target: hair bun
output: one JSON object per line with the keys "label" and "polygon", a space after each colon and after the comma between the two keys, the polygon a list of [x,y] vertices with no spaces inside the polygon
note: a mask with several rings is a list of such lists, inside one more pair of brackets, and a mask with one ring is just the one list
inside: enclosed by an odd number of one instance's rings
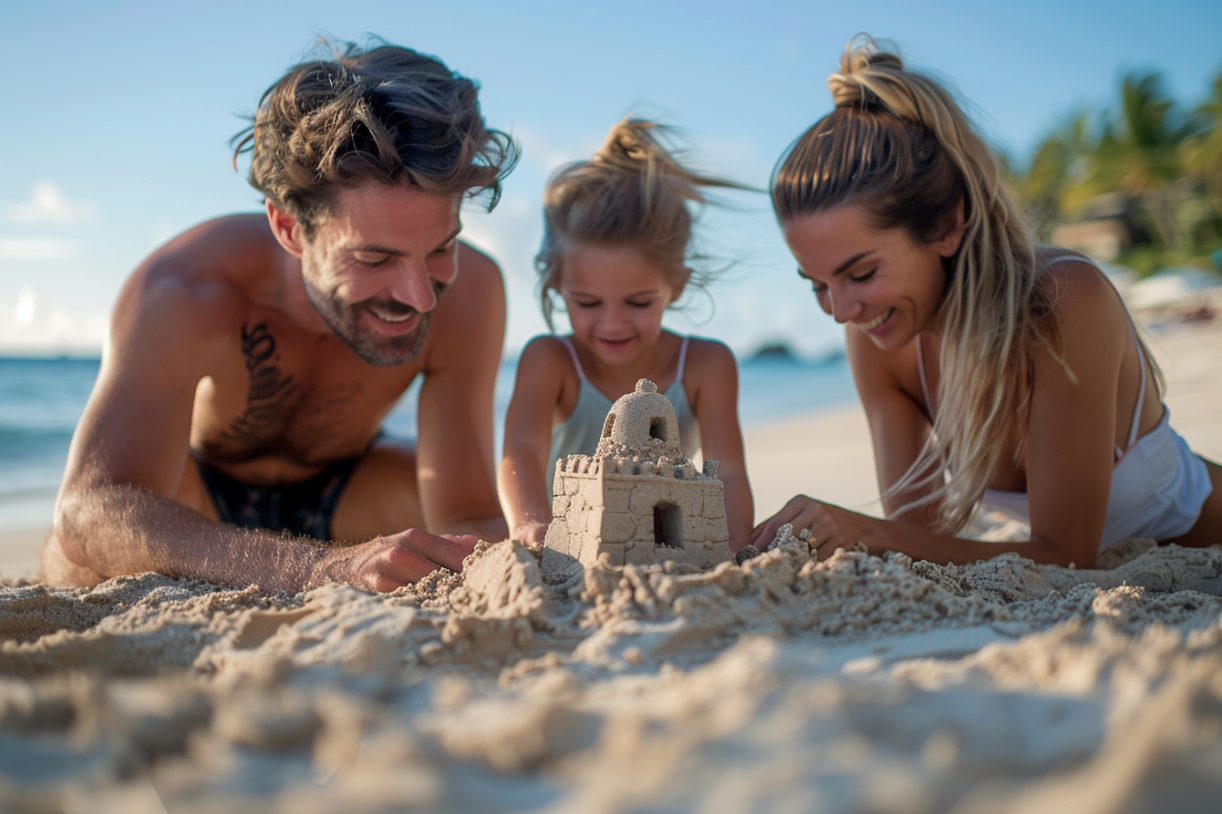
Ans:
{"label": "hair bun", "polygon": [[602,145],[595,153],[592,160],[614,163],[627,159],[633,161],[643,161],[648,159],[653,153],[649,139],[645,134],[656,126],[654,123],[628,116],[610,129]]}
{"label": "hair bun", "polygon": [[863,33],[852,38],[847,45],[841,59],[840,72],[829,75],[827,83],[836,107],[887,108],[879,96],[871,87],[873,75],[881,68],[890,72],[903,72],[903,62],[897,54],[882,50],[873,38]]}

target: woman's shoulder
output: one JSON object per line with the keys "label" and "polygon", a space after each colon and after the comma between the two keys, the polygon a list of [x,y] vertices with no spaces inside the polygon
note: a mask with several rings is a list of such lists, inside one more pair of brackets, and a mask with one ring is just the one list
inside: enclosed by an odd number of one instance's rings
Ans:
{"label": "woman's shoulder", "polygon": [[1056,246],[1038,246],[1035,253],[1041,283],[1048,287],[1053,312],[1061,316],[1078,316],[1084,312],[1102,316],[1124,314],[1123,304],[1114,288],[1098,264],[1082,253]]}

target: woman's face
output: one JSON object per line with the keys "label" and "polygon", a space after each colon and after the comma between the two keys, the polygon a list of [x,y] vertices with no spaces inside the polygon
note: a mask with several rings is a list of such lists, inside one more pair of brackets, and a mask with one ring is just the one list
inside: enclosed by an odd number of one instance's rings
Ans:
{"label": "woman's face", "polygon": [[903,228],[880,229],[874,226],[866,210],[861,205],[851,204],[795,218],[784,225],[784,236],[799,265],[798,275],[811,282],[820,307],[838,321],[864,333],[881,349],[902,348],[920,332],[934,331],[946,281],[944,259],[954,255],[962,238],[962,225],[930,244],[915,242]]}
{"label": "woman's face", "polygon": [[589,348],[601,362],[613,367],[634,362],[656,342],[661,332],[662,318],[666,309],[682,293],[664,279],[660,270],[634,249],[573,244],[564,251],[558,290],[565,302],[575,338]]}

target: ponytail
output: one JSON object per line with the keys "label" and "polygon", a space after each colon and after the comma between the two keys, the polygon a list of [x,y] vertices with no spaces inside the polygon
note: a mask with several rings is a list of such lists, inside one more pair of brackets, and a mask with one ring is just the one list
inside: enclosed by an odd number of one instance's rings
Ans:
{"label": "ponytail", "polygon": [[880,50],[871,38],[862,36],[848,43],[839,70],[827,81],[837,108],[807,131],[782,158],[771,183],[774,206],[781,222],[847,204],[862,205],[880,228],[905,228],[913,239],[927,244],[945,235],[956,224],[958,206],[962,205],[964,232],[958,253],[948,262],[948,282],[940,314],[943,327],[936,415],[931,436],[909,470],[886,490],[889,497],[934,484],[932,493],[896,513],[931,503],[938,507],[937,530],[954,534],[970,520],[1005,450],[1022,455],[1030,381],[1030,353],[1044,344],[1060,359],[1060,342],[1051,313],[1051,293],[1037,282],[1033,240],[1024,216],[1003,185],[998,162],[947,91],[932,79],[905,69],[898,55]]}

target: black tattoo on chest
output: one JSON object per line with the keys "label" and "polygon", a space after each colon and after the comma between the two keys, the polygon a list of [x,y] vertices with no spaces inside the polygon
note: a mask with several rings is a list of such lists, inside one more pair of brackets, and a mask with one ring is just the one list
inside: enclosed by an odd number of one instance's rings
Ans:
{"label": "black tattoo on chest", "polygon": [[250,444],[282,422],[285,416],[286,402],[299,388],[291,375],[285,375],[279,365],[280,360],[275,339],[268,330],[266,323],[260,323],[251,328],[243,326],[241,334],[241,344],[248,376],[249,386],[244,412],[223,432],[226,438],[242,443]]}

